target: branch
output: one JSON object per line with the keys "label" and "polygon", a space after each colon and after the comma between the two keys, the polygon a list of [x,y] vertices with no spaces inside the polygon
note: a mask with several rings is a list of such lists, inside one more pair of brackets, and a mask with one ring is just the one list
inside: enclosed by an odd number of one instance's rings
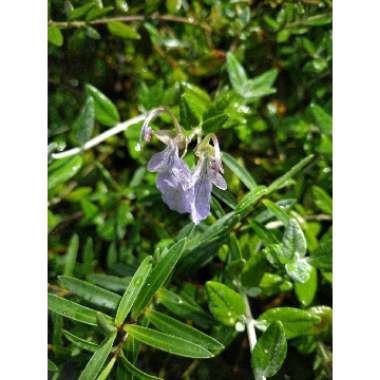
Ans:
{"label": "branch", "polygon": [[204,24],[190,16],[191,17],[182,17],[171,15],[156,15],[158,14],[150,16],[139,15],[127,16],[122,16],[102,18],[97,20],[87,21],[73,21],[61,22],[50,20],[48,23],[49,26],[55,26],[61,29],[74,28],[79,28],[84,27],[88,25],[97,25],[106,24],[113,21],[127,22],[155,20],[164,21],[187,24],[190,25],[197,26],[209,32],[213,31],[208,25]]}
{"label": "branch", "polygon": [[83,152],[99,144],[110,137],[126,130],[131,125],[139,123],[145,119],[145,115],[140,115],[135,117],[124,122],[118,124],[114,127],[108,130],[88,141],[81,147],[77,147],[63,152],[57,153],[52,153],[51,156],[52,159],[60,159],[72,156]]}

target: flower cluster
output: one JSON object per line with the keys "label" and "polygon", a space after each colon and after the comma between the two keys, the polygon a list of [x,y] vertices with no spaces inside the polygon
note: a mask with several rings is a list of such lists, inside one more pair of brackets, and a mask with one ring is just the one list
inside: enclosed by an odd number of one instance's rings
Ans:
{"label": "flower cluster", "polygon": [[[193,222],[197,224],[208,216],[210,212],[211,191],[214,186],[226,191],[227,185],[223,177],[223,168],[218,140],[214,134],[209,134],[202,140],[197,130],[198,142],[194,152],[198,160],[195,167],[192,171],[183,160],[192,137],[187,137],[171,112],[164,107],[160,107],[149,113],[142,127],[141,136],[145,141],[150,141],[151,137],[155,136],[166,146],[164,150],[153,155],[148,163],[148,171],[159,173],[156,180],[157,187],[161,193],[162,198],[169,208],[180,213],[190,213]],[[175,131],[166,130],[154,131],[149,126],[150,121],[162,112],[167,112],[173,120],[175,125]],[[180,158],[180,150],[184,151]],[[214,145],[209,145],[211,140]]]}

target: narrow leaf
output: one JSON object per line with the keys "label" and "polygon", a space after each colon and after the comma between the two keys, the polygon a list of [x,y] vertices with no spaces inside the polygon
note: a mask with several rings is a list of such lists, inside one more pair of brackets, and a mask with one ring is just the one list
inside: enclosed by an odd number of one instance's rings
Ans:
{"label": "narrow leaf", "polygon": [[77,174],[80,169],[82,165],[82,158],[79,156],[76,156],[65,159],[55,161],[49,166],[48,185],[48,190],[52,190],[57,186],[64,183]]}
{"label": "narrow leaf", "polygon": [[122,22],[118,21],[112,21],[107,23],[107,27],[111,34],[118,37],[125,39],[129,39],[138,40],[141,38],[140,34],[136,32],[136,30],[130,26]]}
{"label": "narrow leaf", "polygon": [[79,145],[82,145],[90,139],[95,125],[95,111],[94,100],[92,96],[87,96],[85,103],[73,125],[72,129],[75,135],[77,141]]}
{"label": "narrow leaf", "polygon": [[99,347],[98,344],[92,342],[77,336],[66,330],[63,330],[63,335],[73,344],[79,348],[90,352],[94,352],[98,350]]}
{"label": "narrow leaf", "polygon": [[121,353],[121,361],[126,370],[134,376],[141,380],[164,380],[160,378],[146,373],[136,367],[128,360],[124,354],[125,353]]}
{"label": "narrow leaf", "polygon": [[179,337],[157,331],[150,328],[134,325],[126,325],[124,328],[127,332],[137,340],[145,344],[166,352],[168,352],[175,355],[192,358],[209,358],[215,356],[205,348],[201,346]]}
{"label": "narrow leaf", "polygon": [[250,207],[252,207],[260,201],[263,196],[267,194],[267,188],[264,186],[258,186],[243,196],[241,200],[239,202],[236,208],[236,212],[240,213],[241,214],[248,212]]}
{"label": "narrow leaf", "polygon": [[230,82],[235,91],[242,95],[243,93],[244,95],[244,86],[246,85],[247,81],[247,76],[243,67],[236,58],[233,53],[229,52],[227,55],[227,69],[229,77]]}
{"label": "narrow leaf", "polygon": [[59,47],[63,45],[63,36],[61,30],[57,27],[53,26],[49,26],[51,27],[48,27],[48,42],[54,45]]}
{"label": "narrow leaf", "polygon": [[291,258],[296,258],[296,259],[304,257],[306,253],[307,247],[306,239],[302,230],[298,222],[294,219],[290,219],[290,220],[286,227],[283,238],[282,242],[286,257]]}
{"label": "narrow leaf", "polygon": [[151,271],[152,267],[152,257],[148,255],[142,262],[136,271],[130,282],[128,287],[123,295],[116,313],[115,322],[117,326],[121,325],[123,323],[140,293]]}
{"label": "narrow leaf", "polygon": [[256,182],[249,172],[235,160],[232,156],[225,152],[223,152],[222,159],[224,164],[238,177],[249,190],[253,190],[257,185]]}
{"label": "narrow leaf", "polygon": [[111,275],[103,274],[89,274],[86,278],[88,281],[103,288],[119,293],[123,293],[129,284],[131,278],[129,277],[120,277]]}
{"label": "narrow leaf", "polygon": [[116,361],[116,357],[112,357],[108,363],[104,368],[97,378],[96,380],[104,380],[108,379],[108,377],[112,370]]}
{"label": "narrow leaf", "polygon": [[55,363],[49,359],[48,360],[48,371],[55,372],[59,370]]}
{"label": "narrow leaf", "polygon": [[79,246],[79,236],[75,233],[70,239],[66,255],[65,256],[65,261],[64,272],[63,270],[64,275],[72,275],[76,264],[76,260]]}

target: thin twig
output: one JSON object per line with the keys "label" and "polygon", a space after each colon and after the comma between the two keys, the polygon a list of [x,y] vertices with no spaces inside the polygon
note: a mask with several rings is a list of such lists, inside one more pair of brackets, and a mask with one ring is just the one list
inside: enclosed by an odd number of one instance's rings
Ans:
{"label": "thin twig", "polygon": [[130,126],[139,123],[145,119],[145,115],[140,115],[135,117],[124,122],[118,124],[114,127],[108,130],[88,141],[81,147],[77,147],[63,152],[57,153],[53,153],[51,156],[52,159],[60,159],[76,155],[93,147],[99,144],[110,137],[126,130]]}
{"label": "thin twig", "polygon": [[74,28],[79,28],[84,27],[90,25],[97,25],[106,24],[114,21],[127,22],[156,20],[187,24],[199,27],[211,33],[211,28],[207,25],[197,20],[192,17],[182,17],[171,15],[154,15],[150,16],[138,15],[134,15],[132,16],[122,16],[102,18],[97,20],[87,21],[67,21],[63,22],[50,20],[48,23],[49,26],[53,26],[57,27],[61,29]]}

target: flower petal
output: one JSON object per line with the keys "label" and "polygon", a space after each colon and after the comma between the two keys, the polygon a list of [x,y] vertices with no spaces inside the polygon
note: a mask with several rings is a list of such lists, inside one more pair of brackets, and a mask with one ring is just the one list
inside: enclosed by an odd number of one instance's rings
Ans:
{"label": "flower petal", "polygon": [[169,170],[170,157],[172,153],[172,151],[168,146],[166,149],[160,152],[154,154],[149,161],[147,167],[149,171],[154,172],[160,172],[164,171]]}
{"label": "flower petal", "polygon": [[194,223],[197,224],[202,220],[206,219],[210,213],[210,206],[212,185],[210,181],[201,177],[196,183],[195,181],[194,190],[194,197],[191,209],[191,216]]}

